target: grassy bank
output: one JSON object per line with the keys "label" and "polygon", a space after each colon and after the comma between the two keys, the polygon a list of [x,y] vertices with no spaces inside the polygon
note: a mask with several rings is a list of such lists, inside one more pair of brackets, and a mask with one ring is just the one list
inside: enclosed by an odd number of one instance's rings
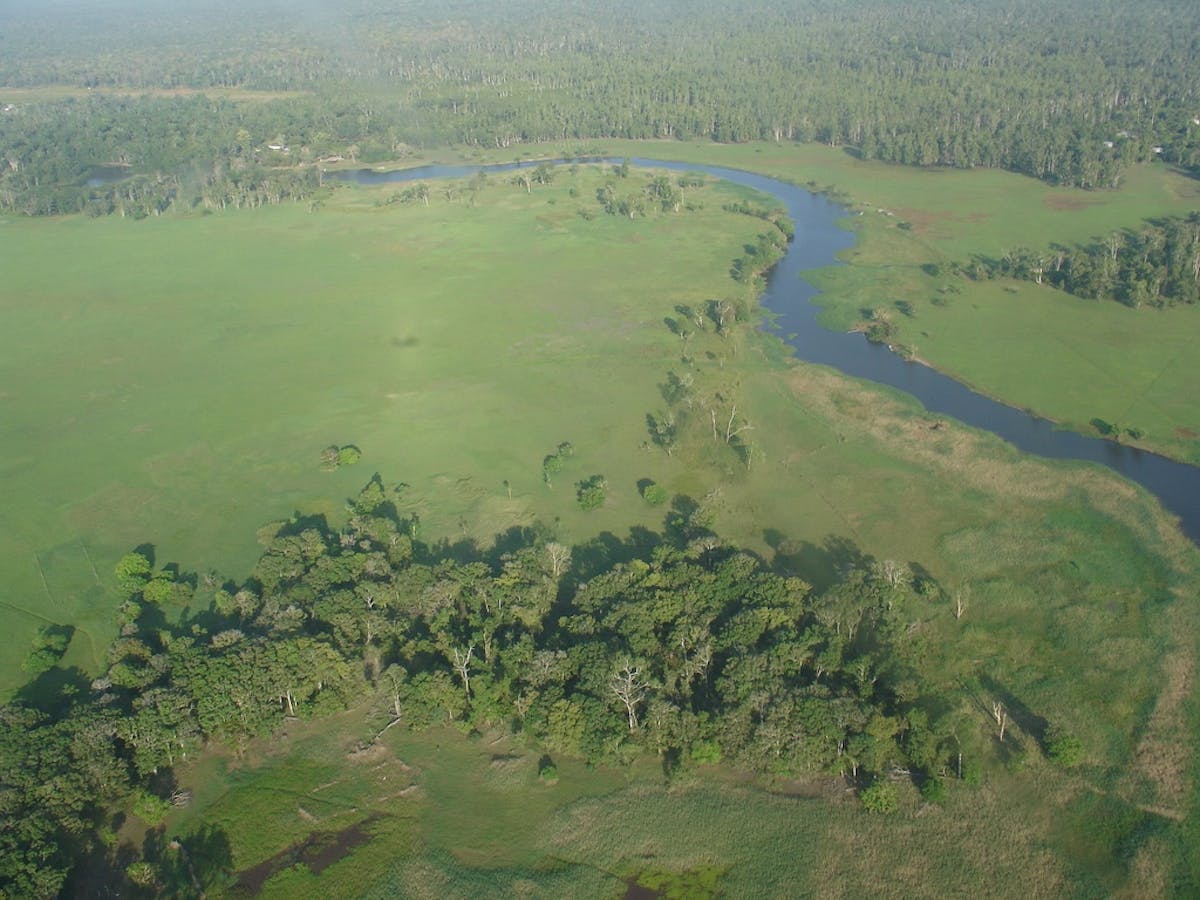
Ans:
{"label": "grassy bank", "polygon": [[[927,274],[923,266],[967,261],[976,254],[995,259],[1016,248],[1084,244],[1159,217],[1185,215],[1200,206],[1200,183],[1159,164],[1133,168],[1117,191],[1067,190],[1007,172],[908,168],[861,161],[843,150],[817,146],[609,141],[592,145],[527,148],[529,154],[595,152],[619,156],[626,154],[704,162],[756,171],[825,190],[844,199],[857,215],[846,222],[859,234],[856,246],[843,255],[849,266],[828,269],[812,276],[822,289],[823,323],[842,330],[854,327],[872,310],[881,310],[893,322],[893,343],[908,347],[921,359],[981,391],[1014,406],[1029,409],[1083,433],[1097,434],[1093,418],[1140,430],[1139,445],[1187,462],[1200,463],[1200,404],[1193,386],[1200,382],[1200,360],[1185,349],[1200,331],[1200,309],[1132,310],[1111,301],[1089,301],[1025,282],[974,283],[960,278]],[[512,158],[492,153],[480,158]]]}
{"label": "grassy bank", "polygon": [[[350,884],[385,894],[469,896],[486,883],[526,895],[621,894],[627,878],[645,874],[718,884],[736,896],[779,896],[799,884],[820,895],[864,896],[900,883],[911,895],[961,893],[986,878],[1002,892],[1108,894],[1171,881],[1191,857],[1179,828],[1193,792],[1188,734],[1194,651],[1197,554],[1143,492],[1100,469],[1025,459],[999,440],[952,425],[937,428],[912,401],[785,358],[779,345],[743,324],[720,334],[711,319],[680,340],[678,308],[747,294],[728,272],[764,222],[721,210],[738,192],[717,184],[689,190],[690,211],[631,219],[603,214],[594,196],[607,177],[586,166],[529,189],[497,177],[473,196],[464,184],[393,204],[394,188],[340,190],[319,206],[140,222],[67,220],[4,223],[3,416],[14,426],[0,466],[10,490],[0,529],[10,602],[5,671],[15,686],[27,636],[43,618],[78,626],[65,663],[95,668],[111,628],[110,571],[118,555],[146,540],[185,570],[242,576],[257,555],[256,530],[295,513],[333,517],[374,471],[406,482],[401,514],[418,513],[424,540],[486,544],[510,527],[541,523],[597,561],[617,553],[636,527],[661,530],[665,513],[638,496],[641,478],[709,504],[717,531],[820,587],[864,555],[915,563],[955,599],[917,614],[910,626],[926,640],[922,675],[944,685],[975,685],[981,709],[962,737],[986,762],[986,784],[928,808],[906,786],[898,818],[870,819],[838,783],[765,784],[717,770],[666,785],[652,757],[627,771],[589,771],[580,760],[557,760],[558,785],[538,782],[535,751],[510,737],[387,733],[382,752],[359,747],[378,728],[359,712],[294,730],[238,760],[216,750],[178,774],[195,799],[166,822],[170,834],[204,835],[227,869],[279,896],[325,896]],[[645,416],[663,412],[673,373],[695,380],[694,406],[671,456],[651,444]],[[1066,726],[1085,746],[1087,765],[1071,775],[1053,770],[1043,756],[1046,724]],[[704,404],[735,402],[754,450],[750,464],[710,429]],[[597,472],[610,484],[601,509],[582,511],[573,485]],[[999,695],[1018,713],[1003,744],[994,738],[985,703]],[[361,447],[359,465],[322,472],[320,452],[331,444]],[[550,486],[543,481],[543,458],[565,440],[576,448]],[[956,850],[917,865],[912,848],[935,844]]]}

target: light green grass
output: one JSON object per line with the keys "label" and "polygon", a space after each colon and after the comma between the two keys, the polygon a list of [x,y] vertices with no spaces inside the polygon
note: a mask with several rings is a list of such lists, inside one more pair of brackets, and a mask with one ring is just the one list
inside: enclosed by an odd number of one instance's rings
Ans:
{"label": "light green grass", "polygon": [[[1013,249],[1088,244],[1117,230],[1136,229],[1149,219],[1186,215],[1200,207],[1200,183],[1159,163],[1131,168],[1115,192],[1056,188],[1026,177],[996,170],[917,169],[862,161],[839,149],[816,146],[609,141],[585,149],[566,145],[551,152],[593,151],[705,162],[758,171],[840,195],[857,215],[845,221],[859,236],[855,246],[842,254],[849,266],[814,273],[827,327],[849,329],[860,320],[862,310],[887,309],[898,329],[895,342],[914,349],[919,358],[1009,405],[1029,409],[1084,433],[1095,434],[1092,418],[1134,427],[1144,433],[1138,444],[1189,462],[1200,463],[1200,357],[1188,349],[1200,335],[1200,309],[1132,310],[1111,301],[1084,301],[1032,283],[975,283],[950,277],[932,278],[919,268],[925,263],[966,262],[976,254],[996,258]],[[894,306],[898,300],[909,303],[917,316],[905,317]]]}
{"label": "light green grass", "polygon": [[[1080,777],[1053,776],[1035,757],[1034,772],[918,816],[913,797],[902,828],[865,818],[850,798],[797,802],[733,782],[663,788],[653,760],[633,773],[588,773],[578,761],[558,760],[560,784],[540,786],[529,754],[494,767],[490,746],[387,735],[399,758],[417,769],[424,797],[407,802],[348,756],[363,727],[334,720],[316,738],[236,763],[210,756],[184,778],[197,799],[168,823],[175,830],[211,822],[226,831],[238,869],[256,865],[312,833],[378,811],[399,817],[388,841],[367,845],[328,871],[378,892],[471,896],[490,883],[523,895],[559,896],[571,884],[618,896],[622,878],[644,868],[681,873],[717,866],[732,895],[779,896],[798,883],[821,895],[866,896],[899,879],[910,895],[961,893],[988,877],[1017,891],[1109,893],[1133,882],[1132,863],[1112,849],[1117,838],[1136,857],[1137,804],[1171,807],[1180,798],[1133,762],[1160,693],[1166,653],[1193,652],[1194,615],[1167,617],[1173,596],[1195,596],[1197,555],[1139,490],[1086,465],[1046,465],[957,426],[934,429],[915,403],[810,366],[787,367],[773,338],[697,336],[687,349],[701,378],[738,398],[762,455],[749,471],[698,422],[673,458],[646,448],[645,414],[663,408],[658,386],[685,351],[662,322],[676,306],[737,292],[727,268],[762,223],[719,211],[728,189],[710,188],[699,213],[637,221],[577,216],[598,181],[583,169],[574,199],[569,175],[534,193],[495,183],[473,208],[434,194],[430,205],[374,206],[393,189],[343,191],[315,214],[300,206],[144,222],[61,220],[2,223],[6,284],[0,404],[12,436],[4,448],[3,562],[9,594],[32,612],[11,615],[6,670],[13,678],[38,615],[81,625],[67,661],[96,665],[114,598],[104,592],[115,557],[147,539],[186,569],[241,575],[253,564],[257,527],[297,511],[330,514],[374,472],[409,483],[401,504],[421,515],[425,537],[486,541],[508,527],[543,521],[571,544],[638,525],[659,528],[663,514],[637,497],[636,480],[651,477],[673,492],[714,498],[718,531],[820,585],[841,566],[840,540],[877,557],[920,563],[948,590],[970,589],[967,616],[956,620],[948,602],[912,611],[930,674],[947,685],[986,675],[1037,716],[1075,728],[1090,756]],[[1065,829],[1061,821],[1086,821],[1093,788],[1121,810],[1119,834]],[[599,471],[611,484],[605,507],[587,514],[576,506],[572,483]],[[319,471],[319,450],[332,443],[360,445],[364,461],[332,474]],[[320,895],[329,883],[298,870],[278,873],[277,895]],[[577,449],[551,490],[541,482],[541,458],[566,439]],[[911,848],[959,841],[962,851],[917,867]],[[979,716],[977,746],[990,747],[986,714]]]}
{"label": "light green grass", "polygon": [[[294,205],[224,215],[144,221],[66,219],[2,222],[4,334],[0,342],[0,410],[7,432],[0,459],[7,495],[0,519],[5,618],[14,628],[0,660],[0,678],[10,687],[38,617],[77,624],[95,640],[74,644],[67,662],[95,669],[113,601],[104,596],[116,558],[145,541],[156,545],[158,560],[242,578],[260,550],[247,537],[266,521],[299,512],[332,514],[375,472],[413,485],[406,502],[423,517],[427,537],[487,538],[514,525],[554,520],[570,541],[654,519],[636,495],[636,479],[656,475],[657,461],[638,449],[645,438],[645,413],[660,403],[657,387],[679,343],[661,322],[676,306],[736,290],[727,269],[762,223],[720,211],[729,188],[707,188],[699,212],[632,221],[605,216],[584,222],[578,208],[595,208],[596,175],[583,170],[573,199],[569,174],[531,194],[497,179],[475,207],[437,197],[430,205],[374,207],[394,190],[345,190],[316,214]],[[573,482],[598,471],[613,485],[606,509],[584,515],[574,504]],[[552,491],[541,483],[541,458],[566,439],[578,450]],[[361,446],[363,462],[330,475],[319,470],[319,452],[333,443]]]}

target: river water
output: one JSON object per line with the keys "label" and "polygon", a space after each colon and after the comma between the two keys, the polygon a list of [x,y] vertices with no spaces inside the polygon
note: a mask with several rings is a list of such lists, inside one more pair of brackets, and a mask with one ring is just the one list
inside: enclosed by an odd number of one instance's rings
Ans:
{"label": "river water", "polygon": [[[1108,440],[1059,429],[1052,422],[978,394],[961,383],[926,366],[902,359],[883,345],[870,343],[860,334],[831,331],[817,323],[818,307],[812,302],[818,291],[802,277],[805,271],[839,263],[835,255],[855,242],[853,234],[837,225],[847,212],[834,202],[789,183],[758,174],[717,166],[640,158],[631,159],[633,165],[678,171],[701,172],[770,194],[784,205],[795,226],[795,239],[768,279],[762,304],[776,316],[772,330],[790,345],[799,359],[834,367],[843,373],[893,387],[916,397],[929,411],[996,434],[1024,452],[1054,459],[1083,460],[1104,465],[1153,492],[1167,509],[1179,516],[1183,532],[1200,544],[1200,469]],[[538,165],[535,161],[487,166],[430,166],[387,172],[364,170],[336,173],[340,177],[365,185],[473,176],[477,171],[502,172]],[[585,159],[578,162],[620,163],[618,159]]]}

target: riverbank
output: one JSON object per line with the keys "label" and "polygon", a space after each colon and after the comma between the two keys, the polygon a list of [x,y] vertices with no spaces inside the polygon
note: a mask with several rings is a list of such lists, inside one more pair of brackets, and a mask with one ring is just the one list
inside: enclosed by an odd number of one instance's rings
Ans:
{"label": "riverbank", "polygon": [[428,155],[430,159],[495,163],[522,155],[531,158],[589,155],[661,157],[757,172],[828,194],[856,214],[843,224],[856,232],[857,242],[840,257],[848,265],[806,275],[821,288],[822,324],[834,330],[848,330],[876,311],[890,322],[894,344],[909,347],[931,366],[1012,407],[1028,410],[1087,436],[1102,435],[1104,425],[1119,425],[1140,435],[1125,442],[1192,465],[1200,464],[1200,358],[1188,350],[1200,333],[1200,309],[1131,310],[1113,301],[1085,301],[1029,282],[974,282],[942,273],[945,266],[977,255],[997,258],[1018,247],[1083,244],[1157,217],[1185,215],[1200,206],[1200,183],[1159,163],[1134,167],[1117,191],[1092,191],[1053,187],[1030,178],[995,170],[918,169],[859,160],[844,150],[814,145],[649,141],[595,141]]}
{"label": "riverbank", "polygon": [[[1024,452],[1051,458],[1083,460],[1103,464],[1152,491],[1179,519],[1184,532],[1200,543],[1200,469],[1121,445],[1114,441],[1061,430],[1048,420],[977,393],[933,368],[915,363],[882,342],[866,342],[861,335],[830,331],[822,326],[813,304],[821,299],[810,282],[811,273],[836,273],[848,268],[835,262],[841,256],[858,252],[851,234],[841,228],[847,210],[824,196],[757,173],[706,164],[634,157],[631,162],[640,167],[679,172],[691,170],[769,195],[786,209],[798,234],[770,275],[760,304],[772,315],[771,326],[801,359],[831,366],[844,373],[908,392],[933,413],[952,416],[962,423],[994,433]],[[434,165],[389,171],[362,170],[341,173],[341,178],[365,185],[424,183],[425,179],[461,178],[480,174],[521,178],[533,163],[494,164],[487,167]],[[872,329],[891,326],[891,320],[872,315]],[[620,159],[590,159],[587,164],[613,167]],[[912,316],[912,305],[898,302]]]}

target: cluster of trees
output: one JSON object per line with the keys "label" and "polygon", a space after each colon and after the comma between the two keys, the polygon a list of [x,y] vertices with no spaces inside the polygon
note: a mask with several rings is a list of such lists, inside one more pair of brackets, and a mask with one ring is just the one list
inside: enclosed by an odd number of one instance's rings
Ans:
{"label": "cluster of trees", "polygon": [[[14,896],[47,896],[61,888],[78,854],[111,846],[106,814],[123,807],[161,812],[169,798],[158,789],[173,766],[215,740],[239,750],[253,737],[271,733],[288,718],[316,716],[373,698],[381,729],[452,724],[465,729],[499,727],[523,734],[546,750],[616,764],[649,752],[661,757],[665,770],[724,759],[755,771],[841,773],[863,785],[904,770],[930,780],[959,769],[962,705],[920,677],[921,636],[908,626],[942,598],[937,585],[902,565],[857,556],[838,581],[820,593],[724,543],[710,531],[712,506],[675,498],[664,538],[647,534],[626,546],[603,541],[571,549],[533,531],[512,535],[490,553],[469,558],[415,541],[413,523],[396,512],[393,491],[375,477],[349,505],[347,525],[335,532],[319,521],[296,521],[278,531],[247,581],[238,585],[153,568],[145,554],[131,553],[119,565],[120,628],[102,676],[60,692],[56,705],[14,701],[0,709],[0,814],[0,883]],[[163,615],[167,603],[187,609],[176,624]]]}
{"label": "cluster of trees", "polygon": [[1141,229],[1119,232],[1088,246],[1071,248],[1061,247],[1040,251],[1021,248],[1006,254],[999,260],[978,259],[965,268],[972,277],[1005,277],[1031,280],[1039,284],[1048,284],[1081,297],[1114,299],[1135,308],[1146,306],[1160,307],[1200,302],[1200,212],[1185,217],[1149,223]]}
{"label": "cluster of trees", "polygon": [[704,184],[704,179],[693,175],[684,175],[673,179],[666,175],[652,175],[643,184],[626,186],[617,183],[630,178],[631,171],[629,160],[625,161],[611,169],[617,180],[610,179],[596,191],[596,198],[606,214],[630,218],[645,217],[655,212],[678,213],[684,210],[692,211],[697,207],[691,202],[685,200],[686,189]]}
{"label": "cluster of trees", "polygon": [[[181,17],[156,4],[108,5],[102,10],[69,1],[51,6],[18,0],[0,11],[6,51],[0,59],[0,85],[68,85],[97,89],[84,99],[21,103],[0,115],[0,148],[12,168],[0,178],[4,208],[33,214],[82,208],[86,168],[126,158],[138,175],[176,177],[187,201],[204,193],[191,183],[245,155],[246,145],[286,148],[264,158],[268,169],[314,163],[330,155],[367,161],[402,155],[409,145],[465,144],[493,147],[603,137],[798,141],[847,146],[862,156],[905,164],[1002,167],[1054,182],[1089,187],[1112,186],[1131,162],[1160,158],[1195,170],[1200,163],[1200,68],[1192,35],[1200,30],[1200,10],[1182,0],[1155,0],[1132,7],[1121,0],[1061,0],[1049,5],[1028,0],[903,0],[755,1],[731,13],[719,0],[670,0],[655,4],[608,0],[583,6],[564,0],[526,0],[498,5],[421,0],[398,10],[383,0],[359,0],[286,18],[260,0],[231,8],[227,0],[204,0],[211,14]],[[237,103],[198,96],[102,95],[103,90],[160,91],[179,88],[217,92],[232,88],[295,92],[269,102]],[[231,184],[214,190],[217,197],[240,197],[246,188]]]}
{"label": "cluster of trees", "polygon": [[343,446],[331,445],[325,448],[320,455],[320,462],[322,471],[334,471],[341,467],[354,465],[358,463],[361,458],[361,451],[357,446],[348,444]]}
{"label": "cluster of trees", "polygon": [[[303,112],[288,104],[237,104],[200,97],[131,97],[97,95],[48,103],[23,104],[0,117],[0,209],[32,216],[86,211],[90,215],[122,214],[137,217],[160,214],[174,204],[209,209],[256,206],[309,197],[321,186],[321,172],[313,165],[294,165],[291,159],[268,149],[274,135],[311,120],[312,110]],[[309,140],[295,162],[314,162],[317,149],[332,141],[309,126]]]}

